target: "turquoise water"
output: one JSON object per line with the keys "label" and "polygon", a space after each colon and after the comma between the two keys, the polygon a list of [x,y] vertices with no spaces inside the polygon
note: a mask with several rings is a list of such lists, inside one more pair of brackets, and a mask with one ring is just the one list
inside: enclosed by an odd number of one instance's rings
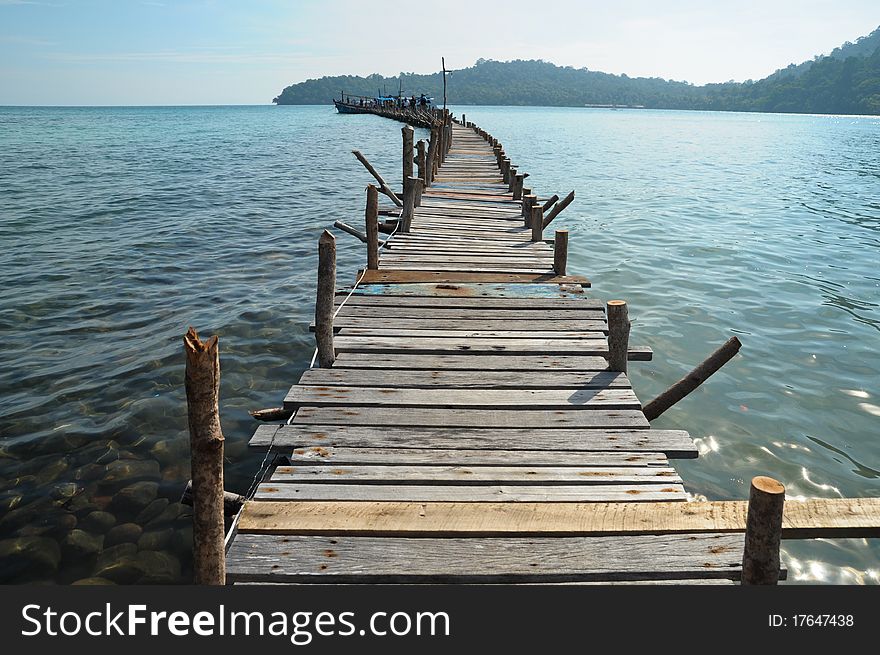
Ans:
{"label": "turquoise water", "polygon": [[[188,325],[221,337],[221,417],[227,438],[227,488],[245,491],[261,459],[245,448],[255,426],[246,410],[276,405],[307,364],[314,344],[307,328],[313,304],[317,236],[335,221],[362,222],[364,186],[370,180],[349,151],[358,147],[396,185],[400,183],[399,124],[371,116],[338,116],[329,107],[209,107],[177,108],[0,109],[0,504],[0,582],[68,582],[98,576],[118,582],[175,582],[189,579],[189,511],[175,502],[189,474],[181,339]],[[655,361],[631,365],[632,382],[643,401],[662,390],[734,333],[744,343],[742,353],[694,394],[656,422],[656,427],[688,429],[697,439],[703,456],[677,465],[695,497],[745,498],[750,477],[763,472],[784,481],[792,497],[879,496],[880,488],[880,118],[647,111],[466,107],[466,115],[498,136],[539,194],[577,192],[577,201],[556,221],[570,230],[570,269],[590,276],[599,298],[625,297],[634,321],[632,341],[654,347]],[[862,539],[784,543],[792,581],[880,583],[880,545]],[[339,236],[340,282],[352,281],[365,256],[358,241]]]}

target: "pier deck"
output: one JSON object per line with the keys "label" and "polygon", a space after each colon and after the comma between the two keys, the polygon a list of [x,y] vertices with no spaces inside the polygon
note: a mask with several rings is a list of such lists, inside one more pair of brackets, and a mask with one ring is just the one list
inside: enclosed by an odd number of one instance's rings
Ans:
{"label": "pier deck", "polygon": [[[735,579],[739,574],[743,535],[696,530],[677,533],[628,531],[606,534],[583,524],[597,509],[624,518],[645,502],[677,510],[688,498],[670,459],[696,457],[696,449],[686,432],[651,429],[625,373],[608,371],[607,323],[603,304],[589,296],[586,277],[554,274],[553,247],[543,240],[535,242],[485,140],[470,129],[455,124],[451,149],[432,186],[425,190],[408,234],[396,234],[382,252],[378,270],[366,270],[357,288],[337,291],[338,305],[348,297],[334,321],[337,358],[332,368],[308,369],[283,402],[295,412],[289,424],[260,426],[250,446],[289,454],[289,465],[278,466],[243,510],[226,562],[229,582],[561,582]],[[650,359],[650,350],[635,348],[629,359]]]}

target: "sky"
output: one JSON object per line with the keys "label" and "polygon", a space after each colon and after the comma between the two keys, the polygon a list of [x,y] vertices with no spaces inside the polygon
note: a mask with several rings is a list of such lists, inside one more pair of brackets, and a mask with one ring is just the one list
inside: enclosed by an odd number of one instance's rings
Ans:
{"label": "sky", "polygon": [[867,34],[880,25],[880,0],[740,0],[731,3],[702,0],[494,0],[447,0],[419,3],[390,0],[0,0],[0,105],[127,105],[266,104],[288,84],[326,75],[414,72],[429,73],[439,69],[442,55],[450,69],[469,67],[478,59],[538,59],[591,70],[684,80],[697,84],[761,78],[791,63],[799,63]]}

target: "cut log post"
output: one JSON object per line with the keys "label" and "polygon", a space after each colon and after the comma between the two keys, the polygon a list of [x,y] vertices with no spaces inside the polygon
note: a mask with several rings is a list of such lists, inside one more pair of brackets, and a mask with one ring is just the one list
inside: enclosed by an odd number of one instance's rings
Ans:
{"label": "cut log post", "polygon": [[185,380],[191,452],[191,476],[193,483],[193,563],[194,583],[202,585],[225,585],[225,533],[223,500],[224,488],[224,440],[219,419],[219,386],[220,372],[218,338],[215,334],[203,343],[194,328],[190,327],[183,340],[186,359]]}
{"label": "cut log post", "polygon": [[426,155],[425,140],[419,140],[416,145],[416,162],[418,174],[418,177],[426,183]]}
{"label": "cut log post", "polygon": [[411,126],[405,125],[402,129],[402,179],[413,176],[413,147],[414,131]]}
{"label": "cut log post", "polygon": [[[239,511],[246,500],[244,496],[231,492],[223,491],[223,509],[225,516],[234,516]],[[190,506],[194,506],[193,493],[193,483],[191,479],[187,484],[183,492],[179,502],[184,505]],[[293,412],[286,410],[288,417]],[[257,410],[261,412],[267,410]]]}
{"label": "cut log post", "polygon": [[429,144],[425,172],[425,178],[426,186],[430,187],[434,179],[433,164],[436,154],[438,136],[438,132],[436,128],[432,128]]}
{"label": "cut log post", "polygon": [[531,239],[532,242],[540,242],[543,238],[542,234],[543,232],[543,213],[541,207],[537,205],[531,207],[530,215],[531,217],[531,226],[532,230]]}
{"label": "cut log post", "polygon": [[513,192],[516,184],[516,178],[518,169],[511,166],[508,172],[508,192],[511,193]]}
{"label": "cut log post", "polygon": [[330,232],[324,230],[318,241],[318,274],[315,313],[315,336],[318,353],[318,362],[320,367],[327,368],[332,367],[335,357],[333,330],[335,286],[336,276],[336,246],[335,239]]}
{"label": "cut log post", "polygon": [[377,181],[382,192],[390,198],[398,207],[402,207],[403,204],[399,197],[390,189],[382,177],[369,162],[364,155],[357,150],[353,150],[352,152],[355,156],[364,166]]}
{"label": "cut log post", "polygon": [[414,207],[417,208],[421,206],[422,199],[422,195],[424,190],[424,181],[420,178],[416,177],[415,188]]}
{"label": "cut log post", "polygon": [[575,192],[571,191],[563,200],[556,205],[544,219],[544,227],[546,228],[575,198]]}
{"label": "cut log post", "polygon": [[505,156],[502,160],[501,172],[502,174],[502,180],[505,184],[509,182],[509,176],[511,165],[511,159]]}
{"label": "cut log post", "polygon": [[348,225],[341,221],[334,221],[334,227],[353,236],[357,238],[364,243],[368,243],[368,239],[367,235],[353,227]]}
{"label": "cut log post", "polygon": [[524,223],[528,228],[531,224],[531,208],[535,205],[537,197],[533,194],[525,194],[525,189],[522,201],[522,212],[524,219]]}
{"label": "cut log post", "polygon": [[378,235],[379,228],[378,223],[378,191],[376,187],[368,184],[365,213],[365,227],[367,239],[367,268],[371,270],[377,270],[379,261],[378,252],[379,248]]}
{"label": "cut log post", "polygon": [[752,479],[749,496],[743,557],[741,585],[774,585],[778,583],[780,572],[780,542],[782,535],[782,526],[785,492],[785,487],[779,482],[766,476],[759,476]]}
{"label": "cut log post", "polygon": [[412,221],[414,213],[415,203],[416,186],[419,179],[411,176],[404,179],[404,207],[400,218],[401,224],[401,232],[406,233],[410,231]]}
{"label": "cut log post", "polygon": [[557,276],[566,276],[568,243],[568,230],[556,230],[554,242],[554,271]]}
{"label": "cut log post", "polygon": [[466,116],[467,115],[463,113],[461,117],[461,124],[465,126],[467,126]]}
{"label": "cut log post", "polygon": [[608,370],[627,373],[628,347],[630,328],[630,322],[628,318],[628,311],[626,302],[621,300],[612,300],[607,302],[606,309],[608,325],[609,364]]}
{"label": "cut log post", "polygon": [[735,335],[730,339],[684,377],[658,396],[644,407],[645,416],[650,421],[658,417],[671,407],[688,395],[725,364],[741,349],[741,343]]}
{"label": "cut log post", "polygon": [[521,200],[523,191],[523,186],[525,175],[523,174],[516,174],[515,181],[513,191],[513,200]]}
{"label": "cut log post", "polygon": [[544,203],[542,208],[545,213],[549,211],[550,209],[559,199],[558,195],[555,194]]}

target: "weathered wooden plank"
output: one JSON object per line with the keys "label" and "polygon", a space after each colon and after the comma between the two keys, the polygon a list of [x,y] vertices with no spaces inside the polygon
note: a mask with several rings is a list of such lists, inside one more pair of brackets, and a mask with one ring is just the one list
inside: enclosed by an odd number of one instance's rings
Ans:
{"label": "weathered wooden plank", "polygon": [[631,388],[629,380],[624,373],[604,371],[532,371],[526,372],[486,371],[474,376],[472,372],[453,370],[415,371],[408,369],[377,369],[316,368],[305,371],[298,384],[315,386],[416,387],[448,387],[454,389],[487,388],[494,389],[510,388],[515,389],[578,389]]}
{"label": "weathered wooden plank", "polygon": [[278,581],[310,583],[463,583],[575,582],[609,580],[737,578],[741,571],[742,536],[726,534],[607,537],[497,538],[480,543],[468,538],[434,539],[430,538],[303,536],[239,534],[227,555],[227,577],[229,581]]}
{"label": "weathered wooden plank", "polygon": [[293,466],[278,466],[269,480],[272,485],[285,483],[376,484],[484,485],[569,485],[620,484],[665,484],[682,482],[675,470],[669,467],[586,467],[564,466],[495,466],[381,465],[368,465],[362,464],[327,466],[311,466],[299,464]]}
{"label": "weathered wooden plank", "polygon": [[[517,333],[541,333],[546,335],[551,333],[572,332],[580,330],[591,332],[607,332],[606,322],[599,320],[570,320],[550,319],[542,320],[540,316],[533,319],[507,319],[433,318],[429,319],[423,318],[360,316],[358,311],[337,316],[334,320],[334,327],[337,331],[346,328],[357,328],[375,333],[404,333],[408,330],[420,330],[428,326],[435,330],[450,331],[502,331],[507,330]],[[314,322],[308,328],[314,331]]]}
{"label": "weathered wooden plank", "polygon": [[570,370],[593,371],[607,370],[607,360],[600,356],[560,355],[495,355],[483,354],[478,356],[450,354],[398,354],[391,358],[378,356],[371,353],[340,353],[333,368],[382,369],[401,369],[424,370],[449,369],[475,371],[513,371]]}
{"label": "weathered wooden plank", "polygon": [[387,354],[421,352],[455,352],[529,354],[534,353],[557,354],[607,355],[608,350],[607,341],[603,339],[442,339],[412,337],[345,336],[341,334],[333,340],[337,352],[379,352]]}
{"label": "weathered wooden plank", "polygon": [[345,303],[341,310],[337,307],[338,312],[337,317],[377,318],[375,317],[425,319],[427,325],[432,319],[462,319],[485,320],[511,319],[530,320],[536,319],[553,320],[561,320],[604,321],[604,315],[599,311],[587,308],[582,310],[573,309],[567,310],[545,309],[511,309],[505,310],[492,308],[482,309],[475,307],[466,308],[420,307],[405,306],[401,307],[388,304],[380,305],[361,305]]}
{"label": "weathered wooden plank", "polygon": [[[415,297],[443,298],[450,297],[491,298],[509,298],[519,300],[527,300],[534,304],[534,300],[540,298],[552,299],[557,298],[584,298],[584,289],[579,286],[564,286],[551,284],[514,285],[476,283],[472,284],[398,284],[394,285],[372,284],[363,284],[353,289],[351,287],[341,289],[336,293],[344,297],[351,291],[354,296]],[[601,302],[596,301],[594,309],[603,310]]]}
{"label": "weathered wooden plank", "polygon": [[505,274],[543,274],[553,270],[550,264],[544,266],[538,265],[531,266],[522,264],[500,265],[494,265],[489,263],[481,264],[454,264],[432,263],[395,263],[385,266],[380,263],[380,270],[392,270],[398,272],[428,272],[432,274],[443,272],[469,274],[473,273],[486,274],[490,273]]}
{"label": "weathered wooden plank", "polygon": [[486,409],[499,408],[586,411],[601,409],[641,409],[641,404],[631,388],[565,389],[463,389],[439,387],[419,388],[334,386],[309,386],[300,384],[292,387],[284,400],[284,408],[293,409],[306,405],[318,407],[345,407],[350,406],[383,408],[393,413],[402,408]]}
{"label": "weathered wooden plank", "polygon": [[389,319],[379,330],[377,326],[369,327],[348,327],[340,326],[342,336],[354,337],[359,336],[386,336],[391,330],[396,338],[418,337],[442,340],[443,339],[568,339],[579,340],[586,339],[595,341],[604,337],[604,326],[593,330],[556,330],[537,327],[532,330],[517,330],[513,329],[487,330],[434,328],[433,322],[429,322],[430,328],[423,322],[420,328],[405,328],[399,325],[394,319]]}
{"label": "weathered wooden plank", "polygon": [[543,450],[549,453],[557,451],[636,453],[663,453],[670,458],[697,458],[697,449],[687,432],[674,430],[651,430],[639,428],[573,429],[545,427],[497,428],[486,426],[469,428],[440,425],[412,426],[388,426],[300,423],[292,425],[260,425],[250,441],[251,447],[286,452],[296,448],[319,448],[338,447],[361,448],[404,448],[434,450],[474,449],[485,450]]}
{"label": "weathered wooden plank", "polygon": [[[553,298],[474,297],[469,294],[457,295],[453,297],[417,296],[365,295],[367,294],[352,294],[346,303],[347,306],[396,307],[450,309],[511,310],[591,311],[604,313],[604,303],[596,299],[580,296],[564,298]],[[340,293],[337,297],[337,306],[347,295]]]}
{"label": "weathered wooden plank", "polygon": [[355,464],[379,464],[388,466],[407,465],[491,466],[592,466],[619,467],[668,466],[668,459],[662,453],[600,452],[528,450],[513,450],[459,449],[452,450],[419,448],[320,446],[294,448],[288,456],[292,463],[309,463],[314,465],[335,466]]}
{"label": "weathered wooden plank", "polygon": [[[744,533],[748,508],[746,501],[619,503],[489,503],[478,505],[462,503],[350,502],[304,502],[246,503],[238,529],[248,532],[267,534],[328,534],[417,536],[484,537],[514,535],[525,536],[601,536]],[[826,499],[789,500],[785,502],[782,537],[786,539],[838,538],[875,538],[880,536],[880,498]]]}
{"label": "weathered wooden plank", "polygon": [[589,411],[559,410],[552,411],[503,409],[461,409],[453,410],[429,408],[398,408],[393,411],[377,407],[315,407],[305,406],[299,408],[292,420],[292,425],[330,425],[395,426],[416,427],[533,428],[646,429],[650,426],[640,410],[615,410],[597,409]]}
{"label": "weathered wooden plank", "polygon": [[657,484],[543,485],[469,485],[355,484],[286,483],[280,484],[270,482],[262,484],[257,488],[254,499],[258,501],[272,500],[277,501],[299,500],[304,501],[386,501],[415,502],[454,502],[469,503],[502,502],[510,503],[523,502],[648,502],[665,500],[682,502],[686,500],[684,488],[674,482]]}
{"label": "weathered wooden plank", "polygon": [[363,275],[363,282],[368,284],[373,283],[456,283],[481,282],[522,284],[538,282],[543,283],[574,284],[591,285],[586,277],[577,275],[561,276],[550,274],[539,275],[531,274],[442,272],[418,271],[368,270]]}

